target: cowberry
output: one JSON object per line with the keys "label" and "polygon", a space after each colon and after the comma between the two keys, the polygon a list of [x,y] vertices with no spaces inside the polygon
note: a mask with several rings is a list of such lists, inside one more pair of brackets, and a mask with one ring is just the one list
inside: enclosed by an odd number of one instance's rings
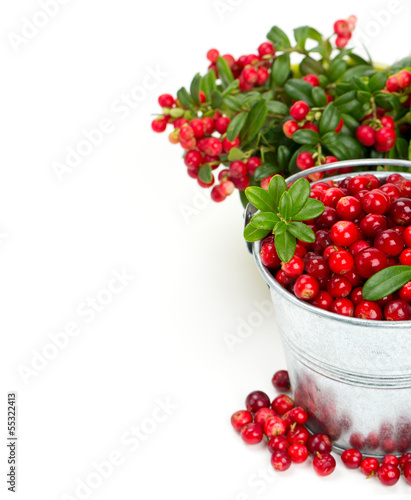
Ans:
{"label": "cowberry", "polygon": [[398,300],[394,300],[390,302],[385,306],[384,311],[384,316],[386,320],[393,321],[407,321],[411,319],[411,306],[405,301],[400,299]]}
{"label": "cowberry", "polygon": [[313,467],[317,474],[321,476],[327,476],[331,474],[335,470],[336,464],[334,457],[328,453],[317,453],[313,460]]}
{"label": "cowberry", "polygon": [[254,418],[254,422],[264,426],[266,420],[271,417],[276,416],[275,412],[270,408],[261,408],[255,413]]}
{"label": "cowberry", "polygon": [[278,471],[284,471],[290,468],[292,462],[291,459],[288,454],[284,451],[275,451],[272,455],[271,459],[271,463],[274,469]]}
{"label": "cowberry", "polygon": [[255,172],[259,166],[261,166],[262,163],[260,158],[256,157],[250,157],[246,162],[247,173],[250,175],[254,175]]}
{"label": "cowberry", "polygon": [[359,231],[356,225],[351,221],[338,221],[331,227],[330,232],[330,238],[335,245],[340,245],[344,247],[347,247],[359,239],[360,235]]}
{"label": "cowberry", "polygon": [[240,142],[238,137],[236,137],[233,141],[229,141],[226,136],[223,141],[223,147],[224,151],[228,153],[232,148],[237,147],[240,145]]}
{"label": "cowberry", "polygon": [[383,464],[389,464],[394,466],[397,467],[399,466],[399,462],[398,458],[394,455],[389,455],[391,454],[384,456],[382,463]]}
{"label": "cowberry", "polygon": [[217,60],[219,56],[219,51],[216,49],[210,49],[207,53],[206,58],[212,63],[216,63]]}
{"label": "cowberry", "polygon": [[410,462],[411,462],[411,453],[404,453],[399,459],[399,466],[401,470],[404,470],[406,465]]}
{"label": "cowberry", "polygon": [[309,302],[314,306],[325,310],[329,310],[332,302],[333,302],[333,298],[327,291],[321,290],[317,296],[312,300]]}
{"label": "cowberry", "polygon": [[330,453],[332,450],[332,445],[331,441],[327,435],[320,433],[316,433],[309,437],[307,443],[307,447],[310,453],[314,455],[318,452],[321,453],[326,453],[324,452]]}
{"label": "cowberry", "polygon": [[354,317],[369,320],[381,320],[383,316],[382,311],[380,307],[376,302],[364,300],[358,304],[355,309],[354,313]]}
{"label": "cowberry", "polygon": [[232,181],[234,185],[238,190],[243,191],[250,185],[250,179],[246,174],[244,177],[238,178],[232,178]]}
{"label": "cowberry", "polygon": [[263,429],[261,425],[256,423],[250,423],[243,426],[240,432],[242,438],[245,443],[250,444],[257,444],[261,442],[263,438]]}
{"label": "cowberry", "polygon": [[288,448],[287,452],[291,459],[293,463],[302,463],[306,461],[308,457],[308,451],[306,447],[302,444],[298,443],[294,443]]}
{"label": "cowberry", "polygon": [[214,186],[210,194],[211,198],[213,201],[218,203],[223,201],[225,200],[227,195],[224,193],[221,187],[221,185],[216,185],[218,186]]}
{"label": "cowberry", "polygon": [[345,466],[350,469],[358,469],[360,466],[362,460],[362,456],[361,452],[355,449],[350,449],[346,450],[342,453],[341,458]]}
{"label": "cowberry", "polygon": [[303,80],[310,84],[311,86],[316,87],[320,86],[320,84],[318,76],[314,74],[308,74],[303,77]]}
{"label": "cowberry", "polygon": [[159,96],[158,101],[158,102],[161,107],[165,107],[170,108],[175,104],[175,101],[171,94],[163,94]]}
{"label": "cowberry", "polygon": [[404,477],[409,484],[411,484],[411,463],[409,462],[407,462],[404,467]]}
{"label": "cowberry", "polygon": [[203,157],[199,151],[195,150],[191,150],[186,153],[186,154],[184,158],[184,162],[187,167],[193,169],[199,169],[203,162]]}
{"label": "cowberry", "polygon": [[348,220],[353,221],[361,214],[362,210],[361,202],[356,198],[352,196],[346,196],[339,199],[336,205],[336,213],[339,219]]}
{"label": "cowberry", "polygon": [[296,423],[295,423],[291,427],[286,436],[286,437],[290,444],[293,444],[298,443],[306,445],[307,442],[310,437],[310,434],[306,427]]}
{"label": "cowberry", "polygon": [[270,438],[268,442],[268,449],[272,454],[276,451],[282,451],[286,452],[290,446],[290,444],[286,438],[282,435],[278,435]]}
{"label": "cowberry", "polygon": [[315,219],[315,223],[317,227],[317,228],[321,229],[325,228],[326,229],[330,229],[335,222],[337,222],[338,218],[337,212],[335,208],[329,206],[325,206],[323,213]]}
{"label": "cowberry", "polygon": [[247,168],[245,163],[239,160],[238,160],[231,162],[229,168],[230,174],[233,179],[237,179],[242,178],[246,175],[247,171]]}
{"label": "cowberry", "polygon": [[380,232],[376,236],[374,242],[374,246],[386,254],[390,256],[397,256],[403,251],[404,247],[404,240],[402,236],[396,231],[392,229],[388,229]]}
{"label": "cowberry", "polygon": [[362,287],[358,287],[354,289],[353,289],[350,295],[350,298],[354,305],[357,306],[364,300],[362,294]]}
{"label": "cowberry", "polygon": [[335,298],[343,298],[348,296],[352,290],[352,286],[350,282],[346,277],[339,275],[335,275],[327,282],[327,290],[330,295]]}
{"label": "cowberry", "polygon": [[302,258],[294,255],[290,261],[288,262],[282,262],[281,267],[284,272],[289,276],[295,278],[299,276],[303,273],[304,269],[304,262]]}
{"label": "cowberry", "polygon": [[399,187],[391,183],[387,183],[384,185],[380,187],[381,191],[382,191],[388,195],[392,201],[393,201],[401,197],[401,191]]}
{"label": "cowberry", "polygon": [[284,421],[278,416],[270,416],[272,417],[268,417],[264,424],[264,434],[269,438],[274,437],[272,436],[284,435],[286,431],[286,426]]}
{"label": "cowberry", "polygon": [[399,468],[390,464],[382,464],[377,471],[377,475],[381,483],[387,486],[391,486],[397,483],[400,477],[400,472]]}
{"label": "cowberry", "polygon": [[347,184],[347,188],[350,195],[354,196],[356,194],[360,191],[365,189],[369,189],[371,187],[371,183],[370,181],[366,176],[362,175],[358,175],[350,178]]}
{"label": "cowberry", "polygon": [[290,412],[290,419],[295,422],[301,425],[304,425],[308,420],[308,415],[306,411],[299,407],[294,407]]}
{"label": "cowberry", "polygon": [[382,215],[386,213],[389,208],[390,204],[389,199],[385,193],[376,189],[374,189],[364,195],[361,200],[361,204],[362,208],[366,214],[378,214]]}
{"label": "cowberry", "polygon": [[274,56],[275,54],[275,50],[273,44],[270,42],[263,42],[258,48],[258,52],[261,57],[268,56],[266,55]]}
{"label": "cowberry", "polygon": [[365,146],[370,146],[374,145],[376,138],[376,131],[370,126],[365,124],[361,124],[356,130],[356,136],[359,142]]}
{"label": "cowberry", "polygon": [[230,125],[230,120],[228,117],[222,116],[215,120],[215,127],[216,131],[222,135],[222,134],[226,133],[229,123]]}
{"label": "cowberry", "polygon": [[196,119],[191,120],[190,125],[196,138],[202,138],[205,134],[205,125],[203,120],[198,118],[194,118]]}
{"label": "cowberry", "polygon": [[338,274],[344,274],[351,270],[354,266],[354,259],[352,255],[346,250],[341,251],[333,252],[330,257],[328,263],[331,271]]}
{"label": "cowberry", "polygon": [[389,213],[389,216],[396,225],[404,226],[408,226],[411,222],[411,199],[405,198],[400,198],[395,200],[391,206]]}
{"label": "cowberry", "polygon": [[369,214],[363,218],[360,223],[360,228],[365,237],[372,238],[376,236],[379,231],[387,229],[388,225],[387,219],[383,215],[375,214]]}
{"label": "cowberry", "polygon": [[400,181],[401,181],[405,178],[400,174],[398,173],[394,173],[389,175],[386,180],[386,183],[394,183]]}
{"label": "cowberry", "polygon": [[291,284],[294,280],[294,278],[292,278],[285,273],[281,268],[277,273],[276,272],[275,278],[278,283],[285,288],[286,287]]}
{"label": "cowberry", "polygon": [[366,248],[370,247],[370,243],[366,242],[368,241],[361,240],[357,240],[349,246],[348,251],[355,257],[359,252],[365,248]]}
{"label": "cowberry", "polygon": [[223,149],[221,141],[218,139],[213,137],[209,137],[204,143],[204,144],[203,148],[205,153],[211,157],[216,157],[221,154]]}
{"label": "cowberry", "polygon": [[401,254],[400,253],[399,261],[401,265],[407,265],[411,266],[411,248],[405,248],[407,249],[403,250]]}
{"label": "cowberry", "polygon": [[283,126],[283,131],[286,136],[287,137],[291,139],[292,139],[293,135],[299,128],[298,124],[293,120],[289,120],[285,122]]}
{"label": "cowberry", "polygon": [[309,113],[310,109],[309,105],[304,101],[301,100],[296,102],[291,106],[290,111],[290,116],[295,120],[298,122],[304,120],[307,114]]}
{"label": "cowberry", "polygon": [[164,117],[160,117],[153,120],[151,126],[152,126],[152,130],[157,133],[161,133],[164,132],[167,126],[167,120],[164,119]]}
{"label": "cowberry", "polygon": [[363,459],[360,466],[361,471],[368,477],[371,475],[375,475],[378,470],[380,465],[377,459],[373,457],[368,457],[364,459]]}
{"label": "cowberry", "polygon": [[339,200],[344,197],[344,191],[342,191],[342,189],[335,187],[331,188],[330,188],[326,191],[324,191],[321,197],[321,201],[325,206],[329,206],[335,208]]}
{"label": "cowberry", "polygon": [[352,301],[346,298],[338,298],[333,301],[330,306],[330,312],[350,317],[353,317],[354,313],[354,305]]}
{"label": "cowberry", "polygon": [[257,69],[253,66],[249,65],[244,68],[242,72],[242,77],[246,83],[250,84],[254,84],[257,82],[258,76]]}
{"label": "cowberry", "polygon": [[290,381],[288,373],[288,371],[284,370],[279,370],[273,375],[272,379],[272,383],[274,387],[277,391],[286,391],[290,390]]}
{"label": "cowberry", "polygon": [[315,232],[315,238],[316,238],[313,244],[312,244],[314,251],[320,254],[321,253],[330,245],[332,244],[332,242],[330,238],[329,231],[324,229],[321,229]]}
{"label": "cowberry", "polygon": [[274,411],[279,415],[281,416],[282,415],[288,411],[294,408],[294,402],[289,396],[282,394],[281,394],[274,399],[271,406]]}
{"label": "cowberry", "polygon": [[403,90],[407,88],[411,85],[411,72],[407,70],[401,70],[397,75],[397,83],[399,88]]}
{"label": "cowberry", "polygon": [[377,249],[378,248],[370,247],[362,250],[356,255],[354,259],[355,263],[355,268],[359,275],[364,278],[369,278],[379,271],[387,267],[387,259],[386,255],[382,251]]}
{"label": "cowberry", "polygon": [[253,418],[250,412],[245,410],[241,410],[234,413],[231,418],[231,424],[236,431],[239,432],[241,431],[242,427],[253,422]]}
{"label": "cowberry", "polygon": [[318,280],[312,276],[308,274],[301,274],[297,279],[295,283],[293,288],[295,295],[299,298],[303,300],[310,300],[315,298],[318,294],[320,290],[320,286]]}
{"label": "cowberry", "polygon": [[299,169],[301,170],[305,170],[314,166],[315,165],[315,161],[311,152],[305,151],[307,152],[301,152],[298,156],[296,160],[296,164]]}
{"label": "cowberry", "polygon": [[375,137],[375,142],[374,146],[377,151],[382,152],[386,152],[390,150],[394,147],[396,139],[396,135],[395,131],[391,128],[386,127],[382,127],[376,132]]}
{"label": "cowberry", "polygon": [[270,408],[270,400],[268,396],[264,392],[260,391],[252,391],[247,397],[245,402],[247,410],[252,413],[256,413],[260,408]]}

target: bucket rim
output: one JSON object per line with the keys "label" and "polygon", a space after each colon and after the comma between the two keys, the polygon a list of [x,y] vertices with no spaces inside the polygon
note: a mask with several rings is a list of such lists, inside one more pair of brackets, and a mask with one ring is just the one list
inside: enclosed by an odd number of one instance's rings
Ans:
{"label": "bucket rim", "polygon": [[[266,267],[262,263],[260,254],[261,240],[252,243],[252,251],[257,267],[270,289],[272,289],[291,304],[324,318],[357,326],[403,330],[406,328],[411,328],[411,320],[405,321],[369,320],[358,318],[339,315],[314,306],[305,301],[301,300],[280,285]],[[310,169],[313,173],[318,172],[324,172],[330,169],[352,166],[352,167],[384,165],[402,166],[411,168],[411,162],[405,160],[370,159],[366,160],[357,160],[336,162],[331,164]],[[348,176],[352,176],[362,174],[371,174],[380,177],[384,177],[396,172],[382,171],[363,171],[336,175],[328,178],[327,180],[339,180]],[[286,179],[287,185],[306,175],[304,171],[293,175]],[[397,172],[407,178],[411,180],[411,173],[403,172]],[[322,180],[310,183],[313,185]]]}

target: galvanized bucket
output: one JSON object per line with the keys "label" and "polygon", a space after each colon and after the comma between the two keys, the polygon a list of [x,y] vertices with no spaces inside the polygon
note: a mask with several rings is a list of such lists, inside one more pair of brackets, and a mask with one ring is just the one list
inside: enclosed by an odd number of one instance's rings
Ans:
{"label": "galvanized bucket", "polygon": [[[260,259],[260,242],[256,242],[250,246],[258,268],[270,289],[296,404],[308,410],[309,416],[308,428],[312,432],[327,433],[334,442],[334,449],[339,452],[352,447],[360,448],[365,455],[380,457],[388,453],[400,454],[411,450],[411,322],[372,321],[341,316],[315,307],[299,299],[279,285]],[[343,167],[366,167],[384,165],[411,167],[411,162],[399,160],[355,160],[336,163],[311,169],[310,173],[320,172]],[[287,185],[308,174],[303,171],[287,179]],[[370,172],[383,180],[392,172],[376,171]],[[246,211],[246,224],[256,210],[250,204]],[[332,176],[332,179],[339,180],[357,173]],[[411,180],[411,174],[401,173],[405,177]]]}

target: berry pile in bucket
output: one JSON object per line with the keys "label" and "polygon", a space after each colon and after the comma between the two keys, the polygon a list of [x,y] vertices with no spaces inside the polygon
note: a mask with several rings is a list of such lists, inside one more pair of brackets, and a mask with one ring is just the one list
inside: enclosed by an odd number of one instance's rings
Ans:
{"label": "berry pile in bucket", "polygon": [[[308,419],[308,413],[302,408],[296,407],[291,397],[286,394],[290,389],[290,384],[287,370],[280,370],[273,375],[272,382],[274,387],[277,391],[284,392],[276,397],[271,401],[268,395],[261,391],[254,391],[247,396],[245,402],[246,410],[240,410],[234,413],[231,418],[231,425],[238,432],[245,443],[252,445],[265,441],[268,449],[271,454],[271,464],[276,471],[286,471],[294,464],[299,464],[305,462],[311,457],[314,471],[321,476],[327,476],[333,473],[336,467],[336,460],[331,453],[333,448],[331,440],[326,434],[317,433],[311,435],[305,426]],[[383,485],[391,486],[397,483],[402,473],[407,482],[411,485],[411,453],[405,453],[399,457],[389,454],[384,456],[381,463],[374,457],[364,457],[359,450],[353,448],[344,451],[341,456],[341,460],[348,469],[358,469],[368,478],[376,476]]]}
{"label": "berry pile in bucket", "polygon": [[316,307],[341,315],[369,320],[405,321],[411,319],[411,183],[400,174],[390,174],[382,181],[373,174],[360,174],[348,176],[339,181],[328,180],[310,185],[306,179],[299,179],[288,190],[282,176],[276,176],[270,181],[268,192],[258,187],[247,188],[246,196],[260,211],[246,226],[244,234],[247,241],[256,241],[262,239],[260,254],[262,263],[269,269],[279,284],[299,298]]}

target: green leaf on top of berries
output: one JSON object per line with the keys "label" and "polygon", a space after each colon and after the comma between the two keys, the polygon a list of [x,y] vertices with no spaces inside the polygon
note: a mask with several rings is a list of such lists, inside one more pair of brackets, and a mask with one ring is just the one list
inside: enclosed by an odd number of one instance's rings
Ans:
{"label": "green leaf on top of berries", "polygon": [[324,204],[317,200],[310,198],[310,183],[305,179],[298,179],[288,190],[284,178],[280,175],[274,175],[269,184],[268,191],[256,186],[248,187],[245,191],[248,201],[260,211],[248,223],[244,231],[244,238],[249,242],[259,241],[270,233],[275,234],[275,244],[278,255],[283,262],[290,262],[295,252],[297,239],[311,243],[315,241],[315,235],[311,228],[300,221],[312,219],[322,214],[324,210]]}
{"label": "green leaf on top of berries", "polygon": [[397,266],[392,266],[384,269],[378,272],[368,279],[363,288],[362,293],[364,299],[367,300],[374,301],[379,300],[385,297],[400,289],[400,288],[411,280],[411,266],[403,265],[399,265]]}

